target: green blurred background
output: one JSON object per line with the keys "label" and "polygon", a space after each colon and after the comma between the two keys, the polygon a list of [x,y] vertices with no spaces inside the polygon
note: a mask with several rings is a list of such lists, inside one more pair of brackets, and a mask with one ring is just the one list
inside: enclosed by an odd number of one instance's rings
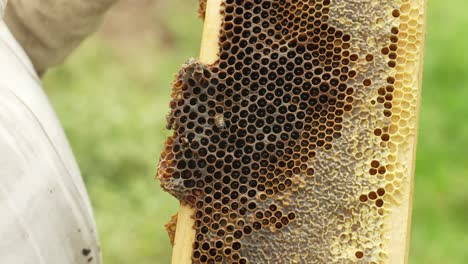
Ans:
{"label": "green blurred background", "polygon": [[[109,264],[130,263],[144,264],[157,263],[170,263],[171,247],[163,226],[177,210],[178,202],[159,188],[159,183],[154,180],[159,152],[168,133],[164,127],[173,75],[187,59],[198,55],[202,24],[196,15],[197,4],[195,0],[122,0],[109,13],[99,31],[89,39],[60,67],[49,72],[45,77],[44,86],[64,126],[86,182],[94,208],[100,235],[104,261]],[[410,264],[463,264],[468,263],[468,19],[466,13],[468,2],[461,0],[443,1],[429,0],[427,37],[421,117],[417,162],[410,260]]]}

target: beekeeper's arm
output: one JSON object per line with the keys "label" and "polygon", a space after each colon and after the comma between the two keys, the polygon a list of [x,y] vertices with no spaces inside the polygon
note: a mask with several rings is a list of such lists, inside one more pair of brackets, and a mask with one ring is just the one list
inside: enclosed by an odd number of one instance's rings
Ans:
{"label": "beekeeper's arm", "polygon": [[9,0],[4,18],[6,23],[16,39],[26,52],[31,60],[37,72],[42,73],[48,68],[62,63],[65,57],[80,44],[82,40],[95,30],[101,19],[103,14],[116,0]]}
{"label": "beekeeper's arm", "polygon": [[2,17],[7,0],[0,0],[0,249],[0,263],[55,264],[101,263],[100,250],[95,222],[88,195],[75,160],[63,130],[42,88],[37,72],[44,72],[48,67],[59,64],[97,25],[101,15],[110,4],[111,0],[10,0],[6,12],[7,24]]}

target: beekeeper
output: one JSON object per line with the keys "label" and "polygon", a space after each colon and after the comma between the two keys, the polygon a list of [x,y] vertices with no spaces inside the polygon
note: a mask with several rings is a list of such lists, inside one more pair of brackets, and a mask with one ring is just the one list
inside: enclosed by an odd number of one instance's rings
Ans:
{"label": "beekeeper", "polygon": [[54,264],[101,263],[100,251],[96,227],[90,202],[78,167],[63,130],[41,86],[40,78],[49,68],[60,64],[80,43],[89,34],[97,27],[102,15],[115,0],[8,0],[0,0],[0,263],[11,264]]}

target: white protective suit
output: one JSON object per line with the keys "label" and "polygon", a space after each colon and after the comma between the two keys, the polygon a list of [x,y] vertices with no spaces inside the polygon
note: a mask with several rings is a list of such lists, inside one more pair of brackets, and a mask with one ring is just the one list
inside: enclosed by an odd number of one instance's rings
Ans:
{"label": "white protective suit", "polygon": [[[0,264],[56,264],[101,263],[100,251],[96,227],[90,202],[77,165],[63,130],[42,88],[37,72],[44,72],[48,67],[60,63],[71,50],[87,35],[95,28],[100,16],[109,6],[113,0],[11,0],[7,7],[6,0],[0,0]],[[5,21],[2,19],[6,7]]]}

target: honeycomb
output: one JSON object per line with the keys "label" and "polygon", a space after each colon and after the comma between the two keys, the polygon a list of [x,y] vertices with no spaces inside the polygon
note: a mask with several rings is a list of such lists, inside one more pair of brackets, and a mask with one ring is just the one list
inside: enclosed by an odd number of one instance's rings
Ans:
{"label": "honeycomb", "polygon": [[199,0],[199,7],[198,12],[199,18],[201,18],[203,20],[205,16],[206,10],[207,0]]}
{"label": "honeycomb", "polygon": [[[158,172],[162,187],[183,203],[194,208],[195,232],[192,263],[388,263],[395,245],[407,243],[397,234],[406,233],[411,199],[414,148],[416,139],[424,33],[425,3],[419,0],[224,0],[220,11],[223,19],[220,31],[218,59],[213,65],[206,65],[194,59],[188,61],[175,77],[167,125],[173,131],[161,155]],[[393,226],[402,214],[401,226]],[[201,1],[201,11],[202,15],[207,1]]]}

